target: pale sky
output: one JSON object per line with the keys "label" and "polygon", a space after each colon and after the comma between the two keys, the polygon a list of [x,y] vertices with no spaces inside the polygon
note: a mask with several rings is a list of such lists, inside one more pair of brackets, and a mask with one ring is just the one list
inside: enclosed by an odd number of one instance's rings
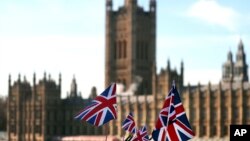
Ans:
{"label": "pale sky", "polygon": [[[19,73],[32,83],[32,78],[34,71],[37,76],[37,81],[42,78],[45,71],[58,83],[58,74],[62,73],[62,97],[65,97],[66,92],[70,90],[70,85],[74,74],[78,84],[78,89],[85,98],[89,95],[92,86],[96,86],[98,93],[104,91],[104,80],[105,16],[105,0],[92,0],[90,1],[82,0],[2,0],[0,2],[0,95],[7,95],[8,91],[8,75],[11,74],[12,78],[12,83],[16,81]],[[167,59],[170,59],[172,68],[180,69],[180,61],[184,60],[184,82],[196,85],[199,81],[202,84],[208,84],[209,81],[216,84],[221,80],[222,64],[227,60],[227,54],[230,49],[233,53],[234,59],[240,37],[245,45],[245,51],[248,65],[250,61],[250,19],[249,0],[157,0],[157,67],[158,73],[161,68],[166,67]],[[143,6],[147,11],[149,0],[138,0],[139,5]],[[123,0],[113,0],[115,9],[123,4]]]}

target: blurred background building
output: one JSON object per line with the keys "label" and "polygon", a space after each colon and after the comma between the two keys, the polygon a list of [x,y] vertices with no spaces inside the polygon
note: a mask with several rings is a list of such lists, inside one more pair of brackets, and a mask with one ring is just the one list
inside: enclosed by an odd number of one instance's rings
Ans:
{"label": "blurred background building", "polygon": [[183,80],[184,76],[184,62],[180,62],[180,70],[172,69],[170,60],[167,61],[167,66],[161,69],[160,73],[156,73],[156,18],[157,4],[156,0],[149,0],[149,10],[147,11],[138,5],[136,0],[125,0],[125,5],[121,7],[115,12],[112,8],[113,5],[112,0],[106,0],[106,30],[105,37],[106,41],[105,50],[105,87],[115,81],[121,89],[118,94],[118,119],[114,120],[109,123],[108,129],[103,127],[94,127],[84,122],[75,121],[73,117],[78,112],[92,99],[97,95],[95,87],[92,89],[89,99],[83,99],[77,89],[76,79],[73,78],[70,91],[66,99],[61,99],[61,75],[57,84],[51,77],[44,74],[44,78],[37,83],[35,73],[33,77],[33,83],[27,82],[24,76],[23,81],[20,76],[13,84],[10,75],[9,84],[7,122],[8,137],[10,141],[44,141],[51,140],[56,137],[74,136],[81,135],[105,135],[107,130],[109,134],[120,137],[125,135],[124,131],[121,127],[122,122],[131,111],[134,114],[136,123],[138,127],[147,125],[149,133],[151,133],[165,98],[172,85],[174,79],[181,96],[183,104],[191,125],[196,135],[194,140],[207,139],[213,138],[215,140],[223,139],[228,140],[230,124],[250,124],[250,85],[248,81],[248,66],[246,63],[246,56],[244,52],[244,46],[242,41],[239,42],[238,49],[234,63],[232,51],[228,52],[228,57],[222,68],[223,74],[220,84],[213,84],[201,85],[197,82],[195,86],[188,85],[184,86]]}

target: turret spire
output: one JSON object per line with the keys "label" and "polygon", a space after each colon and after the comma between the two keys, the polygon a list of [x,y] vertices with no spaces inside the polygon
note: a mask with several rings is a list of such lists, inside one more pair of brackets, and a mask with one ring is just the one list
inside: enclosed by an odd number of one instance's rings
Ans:
{"label": "turret spire", "polygon": [[167,63],[167,69],[170,70],[171,68],[170,64],[170,60],[168,58]]}
{"label": "turret spire", "polygon": [[33,84],[35,87],[36,81],[36,73],[34,71],[33,76]]}
{"label": "turret spire", "polygon": [[113,4],[112,0],[106,0],[106,7],[107,11],[112,11],[112,8]]}
{"label": "turret spire", "polygon": [[59,86],[61,86],[61,82],[62,78],[60,77],[62,77],[60,72],[59,75]]}
{"label": "turret spire", "polygon": [[227,57],[228,61],[231,61],[232,63],[233,59],[233,58],[231,50],[229,50]]}
{"label": "turret spire", "polygon": [[156,8],[156,0],[150,0],[150,10],[151,12],[155,12]]}
{"label": "turret spire", "polygon": [[72,80],[70,93],[70,97],[77,97],[77,86],[76,82],[75,75],[74,75]]}
{"label": "turret spire", "polygon": [[238,50],[243,50],[243,44],[242,39],[240,39],[238,47]]}
{"label": "turret spire", "polygon": [[248,65],[246,63],[246,58],[244,50],[244,46],[242,40],[240,39],[238,46],[238,50],[236,55],[236,59],[234,71],[235,81],[248,81]]}
{"label": "turret spire", "polygon": [[9,73],[9,88],[11,85],[11,75]]}

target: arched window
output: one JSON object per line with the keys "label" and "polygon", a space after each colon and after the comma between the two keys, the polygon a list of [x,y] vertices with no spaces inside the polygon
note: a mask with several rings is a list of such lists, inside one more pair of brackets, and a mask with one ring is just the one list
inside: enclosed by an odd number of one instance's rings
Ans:
{"label": "arched window", "polygon": [[119,59],[119,52],[120,44],[118,40],[116,43],[116,59]]}
{"label": "arched window", "polygon": [[149,53],[148,48],[148,44],[146,42],[144,48],[145,54],[146,55],[144,55],[146,60],[148,60],[148,51]]}
{"label": "arched window", "polygon": [[126,58],[127,56],[127,43],[124,39],[123,44],[123,58]]}
{"label": "arched window", "polygon": [[228,110],[229,109],[225,108],[224,109],[222,112],[222,116],[224,120],[227,120],[229,115],[228,114]]}
{"label": "arched window", "polygon": [[141,59],[144,59],[144,43],[145,42],[141,41]]}
{"label": "arched window", "polygon": [[124,58],[123,54],[124,50],[124,46],[123,41],[121,41],[120,52],[120,57],[121,59]]}
{"label": "arched window", "polygon": [[140,51],[139,48],[139,42],[137,40],[136,47],[136,59],[139,59],[140,52],[139,54]]}
{"label": "arched window", "polygon": [[239,108],[235,106],[233,109],[233,114],[234,112],[233,116],[234,114],[234,119],[238,119],[239,117]]}
{"label": "arched window", "polygon": [[118,50],[118,58],[120,59],[122,56],[122,42],[120,40],[119,42],[118,45],[119,43]]}
{"label": "arched window", "polygon": [[142,59],[142,55],[143,57],[142,52],[142,42],[139,42],[139,59]]}
{"label": "arched window", "polygon": [[211,107],[212,111],[211,110],[210,118],[211,122],[217,122],[218,119],[217,118],[218,114],[217,111],[215,107]]}
{"label": "arched window", "polygon": [[194,108],[192,108],[190,116],[190,117],[193,122],[196,118],[196,109]]}
{"label": "arched window", "polygon": [[116,53],[117,44],[118,43],[114,42],[114,47],[113,45],[114,53],[114,59],[116,59],[117,58]]}
{"label": "arched window", "polygon": [[223,135],[227,135],[228,133],[228,126],[224,125],[223,130],[222,128],[223,132]]}

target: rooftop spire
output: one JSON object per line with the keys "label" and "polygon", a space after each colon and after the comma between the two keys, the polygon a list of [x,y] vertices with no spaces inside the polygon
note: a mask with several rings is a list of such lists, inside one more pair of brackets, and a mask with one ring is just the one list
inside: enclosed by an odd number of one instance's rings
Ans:
{"label": "rooftop spire", "polygon": [[170,64],[170,60],[168,58],[167,63],[167,68],[169,71],[171,67]]}
{"label": "rooftop spire", "polygon": [[238,45],[238,49],[236,57],[236,61],[241,61],[242,59],[244,63],[245,59],[245,55],[243,46],[244,46],[242,41],[241,38]]}
{"label": "rooftop spire", "polygon": [[234,80],[239,81],[248,81],[248,66],[246,62],[246,58],[243,46],[244,46],[242,40],[240,39],[238,46],[238,50],[236,56],[235,69],[236,71],[234,73]]}
{"label": "rooftop spire", "polygon": [[243,43],[241,38],[238,45],[238,50],[243,50]]}
{"label": "rooftop spire", "polygon": [[77,95],[77,86],[76,82],[75,75],[73,75],[72,83],[71,84],[70,97],[76,97]]}
{"label": "rooftop spire", "polygon": [[149,9],[150,7],[150,12],[155,13],[156,11],[156,0],[150,0],[150,5]]}
{"label": "rooftop spire", "polygon": [[62,80],[61,76],[62,77],[60,72],[59,75],[59,84],[61,84],[61,78]]}
{"label": "rooftop spire", "polygon": [[44,79],[46,82],[46,71],[44,71]]}
{"label": "rooftop spire", "polygon": [[106,5],[107,11],[111,11],[112,9],[113,4],[112,0],[106,0]]}
{"label": "rooftop spire", "polygon": [[21,74],[19,72],[18,76],[18,80],[20,83],[21,79]]}
{"label": "rooftop spire", "polygon": [[228,60],[228,61],[232,61],[233,60],[232,55],[232,53],[230,49],[227,56]]}
{"label": "rooftop spire", "polygon": [[33,84],[37,83],[36,82],[36,73],[34,71],[33,76]]}
{"label": "rooftop spire", "polygon": [[23,81],[26,82],[27,82],[25,74],[23,77]]}
{"label": "rooftop spire", "polygon": [[11,86],[11,74],[9,74],[9,78],[8,83],[9,81],[9,86]]}

